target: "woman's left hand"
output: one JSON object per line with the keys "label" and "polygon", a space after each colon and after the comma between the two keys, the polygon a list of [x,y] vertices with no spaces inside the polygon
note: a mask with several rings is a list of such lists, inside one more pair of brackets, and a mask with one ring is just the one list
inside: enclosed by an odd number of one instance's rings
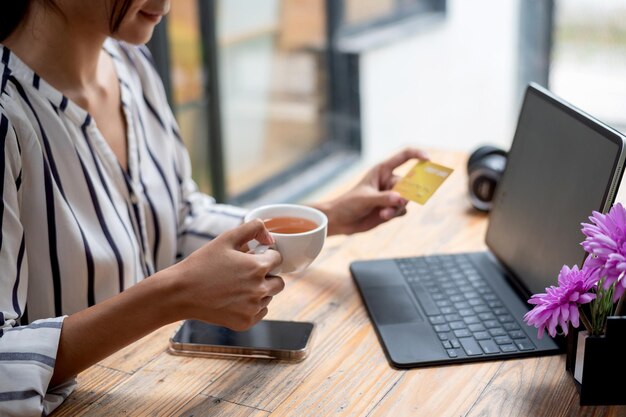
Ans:
{"label": "woman's left hand", "polygon": [[334,200],[324,203],[314,205],[328,216],[329,221],[328,228],[328,234],[351,234],[369,230],[391,219],[405,214],[408,201],[395,191],[390,191],[401,177],[393,174],[394,169],[411,159],[428,160],[428,156],[422,151],[412,148],[408,148],[396,154],[387,160],[380,163],[370,169],[363,179],[352,189]]}

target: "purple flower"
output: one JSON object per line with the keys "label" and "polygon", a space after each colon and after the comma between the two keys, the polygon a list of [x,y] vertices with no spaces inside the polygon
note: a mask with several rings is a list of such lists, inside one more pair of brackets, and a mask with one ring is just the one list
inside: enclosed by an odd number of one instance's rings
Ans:
{"label": "purple flower", "polygon": [[533,325],[538,328],[538,337],[542,338],[545,329],[552,336],[556,336],[556,326],[560,326],[564,334],[567,334],[569,321],[575,327],[579,327],[579,315],[578,306],[588,303],[597,297],[589,290],[595,287],[596,280],[592,269],[585,267],[580,271],[577,265],[571,269],[564,265],[558,276],[558,287],[553,286],[546,289],[546,293],[535,294],[527,301],[535,306],[532,310],[525,314],[524,319],[529,325]]}
{"label": "purple flower", "polygon": [[[617,203],[610,209],[609,213],[603,214],[594,211],[589,219],[592,224],[582,223],[582,231],[586,238],[581,244],[585,250],[591,255],[587,260],[585,265],[594,270],[605,278],[604,286],[606,290],[626,272],[626,210],[621,203]],[[619,282],[616,286],[614,301],[625,291],[624,282]]]}

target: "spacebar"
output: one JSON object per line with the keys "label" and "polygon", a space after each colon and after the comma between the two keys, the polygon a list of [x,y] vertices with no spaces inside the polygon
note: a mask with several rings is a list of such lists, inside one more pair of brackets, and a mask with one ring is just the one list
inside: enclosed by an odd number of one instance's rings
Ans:
{"label": "spacebar", "polygon": [[418,300],[426,315],[436,315],[440,314],[440,310],[422,285],[413,283],[411,286],[414,294]]}

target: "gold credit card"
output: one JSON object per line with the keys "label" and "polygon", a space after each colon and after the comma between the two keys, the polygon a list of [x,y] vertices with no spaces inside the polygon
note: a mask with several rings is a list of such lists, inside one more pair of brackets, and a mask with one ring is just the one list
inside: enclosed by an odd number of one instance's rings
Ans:
{"label": "gold credit card", "polygon": [[425,204],[439,187],[449,176],[453,171],[453,169],[428,161],[420,161],[394,186],[393,190],[401,194],[405,199],[414,201],[420,204]]}

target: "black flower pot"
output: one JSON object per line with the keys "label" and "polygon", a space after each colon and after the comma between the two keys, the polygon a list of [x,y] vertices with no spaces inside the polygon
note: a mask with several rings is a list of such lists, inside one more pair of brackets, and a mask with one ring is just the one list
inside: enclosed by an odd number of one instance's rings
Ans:
{"label": "black flower pot", "polygon": [[[566,368],[572,375],[580,396],[580,405],[626,405],[626,387],[623,382],[626,375],[626,316],[608,317],[606,334],[602,336],[586,336],[586,332],[570,331],[568,336]],[[620,382],[610,382],[616,380]]]}

